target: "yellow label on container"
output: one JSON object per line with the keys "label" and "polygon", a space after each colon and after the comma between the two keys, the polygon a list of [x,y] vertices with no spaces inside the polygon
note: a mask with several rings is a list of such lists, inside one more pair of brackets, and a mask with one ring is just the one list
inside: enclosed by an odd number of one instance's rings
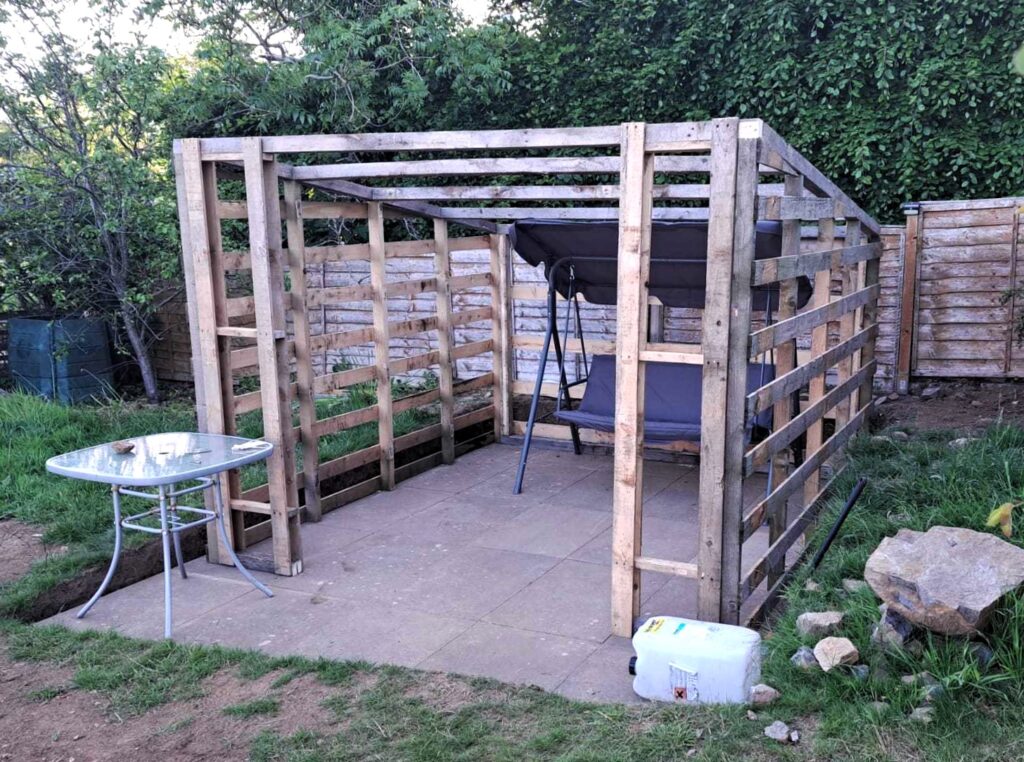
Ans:
{"label": "yellow label on container", "polygon": [[658,631],[663,625],[665,620],[662,618],[654,618],[649,621],[644,629],[644,632],[653,633]]}

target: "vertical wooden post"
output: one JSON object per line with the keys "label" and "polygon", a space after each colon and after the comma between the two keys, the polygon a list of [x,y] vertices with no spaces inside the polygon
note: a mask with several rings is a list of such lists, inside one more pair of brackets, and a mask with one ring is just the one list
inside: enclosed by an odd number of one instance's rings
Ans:
{"label": "vertical wooden post", "polygon": [[[275,573],[289,577],[301,571],[301,549],[297,528],[298,512],[297,501],[291,493],[294,486],[294,469],[289,480],[289,449],[293,450],[287,363],[284,367],[283,382],[279,361],[284,348],[283,281],[273,277],[280,266],[280,222],[276,172],[267,173],[259,137],[242,138],[242,155],[244,167],[253,287],[256,318],[257,344],[265,439],[274,445],[274,451],[267,460],[267,470]],[[271,181],[273,185],[273,205],[269,203]],[[278,225],[272,229],[275,219]]]}
{"label": "vertical wooden post", "polygon": [[[855,265],[845,265],[840,268],[842,288],[842,296],[853,294],[857,289],[857,269]],[[859,220],[847,217],[845,227],[844,248],[860,245],[861,233]],[[855,314],[851,311],[841,316],[839,320],[839,341],[843,342],[851,338],[854,334],[855,322]],[[845,396],[839,402],[836,408],[836,430],[842,428],[849,421],[851,413],[851,398]],[[839,361],[836,366],[837,376],[837,384],[841,384],[851,377],[854,370],[854,357],[851,355]]]}
{"label": "vertical wooden post", "polygon": [[373,294],[373,334],[378,402],[378,436],[380,448],[381,489],[392,490],[395,486],[395,463],[392,396],[390,374],[390,345],[388,307],[386,289],[386,272],[384,220],[381,204],[377,202],[369,202],[368,209],[369,246],[371,283]]}
{"label": "vertical wooden post", "polygon": [[297,394],[299,403],[301,446],[303,465],[303,487],[305,514],[307,519],[314,522],[319,521],[322,514],[319,490],[319,455],[318,440],[315,432],[316,408],[313,361],[309,347],[310,341],[309,318],[307,312],[307,282],[304,234],[304,223],[302,213],[302,190],[299,182],[284,181],[285,216],[288,248],[288,259],[291,283],[290,295],[294,337]]}
{"label": "vertical wooden post", "polygon": [[717,622],[722,619],[723,517],[725,506],[726,454],[727,429],[723,405],[727,397],[731,300],[733,273],[733,239],[736,207],[737,175],[738,118],[713,119],[710,162],[708,240],[705,307],[702,323],[702,352],[703,356],[701,453],[699,483],[698,615],[701,620]]}
{"label": "vertical wooden post", "polygon": [[[862,308],[860,330],[865,329],[877,323],[878,305],[878,296]],[[865,263],[864,287],[870,287],[879,283],[880,257],[869,260]],[[861,385],[858,392],[857,409],[862,409],[872,403],[873,397],[873,377],[868,377]],[[870,363],[875,359],[875,339],[871,338],[861,352],[861,367]]]}
{"label": "vertical wooden post", "polygon": [[[786,279],[778,284],[779,296],[777,319],[781,321],[796,315],[798,295],[798,284],[796,279]],[[797,256],[800,252],[800,220],[783,220],[782,227],[781,256]],[[797,351],[796,340],[790,340],[778,346],[775,353],[776,376],[784,375],[796,367]],[[774,507],[767,517],[769,528],[769,543],[773,545],[787,528],[787,510],[784,502]],[[771,490],[776,488],[787,478],[791,452],[788,448],[774,456],[771,474]],[[773,412],[773,429],[780,430],[793,418],[793,397],[789,395],[775,404]],[[803,197],[804,185],[802,176],[790,175],[785,178],[785,196]],[[785,569],[785,559],[781,558],[768,568],[767,585],[770,590],[775,584]]]}
{"label": "vertical wooden post", "polygon": [[[210,248],[210,227],[219,223],[208,218],[203,169],[198,138],[182,140],[181,166],[188,224],[188,240],[191,253],[191,268],[194,280],[194,294],[199,355],[195,364],[202,368],[195,381],[202,387],[201,396],[205,404],[199,410],[201,428],[210,434],[224,434],[226,415],[221,384],[222,380],[221,359],[218,332],[216,289]],[[208,558],[211,563],[218,563],[227,558],[218,534],[208,530]],[[225,506],[229,504],[230,496],[227,480],[222,480],[221,487]]]}
{"label": "vertical wooden post", "polygon": [[728,334],[728,370],[724,403],[725,443],[722,526],[721,621],[732,625],[739,622],[741,600],[740,585],[742,574],[743,467],[742,463],[746,445],[746,405],[753,270],[756,228],[759,140],[738,138],[736,153],[734,223],[731,255],[732,271]]}
{"label": "vertical wooden post", "polygon": [[453,341],[451,321],[452,309],[452,300],[450,280],[452,274],[449,248],[448,225],[446,220],[435,218],[433,222],[434,228],[435,267],[437,284],[436,304],[439,356],[440,419],[442,447],[442,459],[445,464],[453,463],[455,458],[454,397],[453,389],[454,377],[454,365],[452,357],[452,345]]}
{"label": "vertical wooden post", "polygon": [[920,216],[918,207],[912,206],[904,209],[907,218],[902,267],[903,277],[902,281],[896,381],[896,391],[900,394],[906,394],[909,390],[909,377],[910,377],[916,308],[917,279],[920,232]]}
{"label": "vertical wooden post", "polygon": [[510,263],[510,253],[508,237],[502,233],[490,234],[490,266],[493,351],[492,369],[494,377],[493,397],[494,413],[494,438],[499,442],[511,433],[511,412],[509,354],[511,345],[509,320],[511,320],[510,297],[508,285],[508,275]]}
{"label": "vertical wooden post", "polygon": [[[832,269],[823,269],[815,273],[813,287],[812,308],[824,307],[831,299],[831,281]],[[819,219],[818,224],[818,232],[817,243],[819,250],[829,250],[835,247],[835,225],[833,219]],[[809,457],[819,449],[823,442],[823,416],[809,426],[806,436],[805,457]],[[811,352],[813,357],[820,357],[828,349],[828,323],[824,323],[812,329]],[[810,380],[808,405],[813,405],[825,395],[827,369]],[[808,505],[817,497],[820,487],[820,471],[816,468],[806,479],[804,485],[804,504]],[[837,264],[840,257],[834,255],[833,262]]]}
{"label": "vertical wooden post", "polygon": [[640,612],[640,573],[634,560],[641,554],[642,495],[644,418],[644,367],[639,358],[647,336],[647,276],[650,264],[653,170],[653,155],[648,155],[645,146],[645,124],[627,123],[622,126],[617,277],[617,299],[615,436],[613,498],[611,607],[613,635],[631,637],[634,619]]}

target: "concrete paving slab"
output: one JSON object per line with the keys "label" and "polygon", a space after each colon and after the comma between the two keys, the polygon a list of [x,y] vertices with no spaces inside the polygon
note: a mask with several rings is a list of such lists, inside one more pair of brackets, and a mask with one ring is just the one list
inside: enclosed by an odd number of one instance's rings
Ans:
{"label": "concrete paving slab", "polygon": [[555,511],[546,505],[540,505],[524,512],[503,525],[492,528],[475,540],[477,546],[564,558],[592,539],[611,525],[611,516],[601,512],[573,509]]}
{"label": "concrete paving slab", "polygon": [[[124,635],[141,638],[162,639],[164,634],[163,575],[157,575],[102,597],[83,620],[75,617],[79,607],[62,612],[48,619],[45,623],[60,624],[76,630],[114,630]],[[176,635],[186,623],[208,612],[219,610],[234,601],[244,599],[251,601],[253,596],[265,597],[231,569],[236,579],[223,579],[201,576],[193,576],[183,581],[175,568],[172,583],[172,630]]]}
{"label": "concrete paving slab", "polygon": [[632,688],[633,677],[628,673],[629,660],[634,654],[630,639],[611,636],[603,643],[555,689],[561,695],[578,700],[605,703],[639,704],[648,703],[637,695]]}
{"label": "concrete paving slab", "polygon": [[641,609],[641,620],[647,619],[652,616],[661,616],[665,615],[689,618],[697,618],[697,603],[698,589],[697,580],[688,578],[672,577],[663,586],[642,602]]}
{"label": "concrete paving slab", "polygon": [[176,633],[176,639],[186,642],[215,643],[234,647],[255,648],[273,655],[301,655],[313,658],[360,659],[374,662],[414,666],[471,626],[471,620],[440,616],[398,606],[364,602],[359,604],[281,590],[274,598],[237,605],[230,603],[209,614],[192,620]]}
{"label": "concrete paving slab", "polygon": [[552,691],[567,678],[598,646],[592,642],[479,622],[420,663],[418,667],[422,669],[489,677],[511,683],[533,685]]}
{"label": "concrete paving slab", "polygon": [[[592,472],[546,499],[548,503],[574,508],[611,512],[612,506],[613,472],[610,459],[606,467]],[[643,492],[645,500],[652,498],[684,476],[686,468],[672,464],[649,463],[645,465]],[[651,468],[656,465],[662,468]]]}
{"label": "concrete paving slab", "polygon": [[408,606],[441,614],[478,619],[492,611],[552,568],[559,560],[548,556],[471,546],[467,546],[456,551],[430,569],[430,573],[417,581],[405,592],[404,601]]}
{"label": "concrete paving slab", "polygon": [[[643,555],[661,559],[688,562],[694,561],[698,550],[699,540],[696,523],[678,520],[644,516],[642,523],[642,545]],[[611,565],[612,541],[612,532],[609,528],[570,555],[572,559],[607,565]]]}

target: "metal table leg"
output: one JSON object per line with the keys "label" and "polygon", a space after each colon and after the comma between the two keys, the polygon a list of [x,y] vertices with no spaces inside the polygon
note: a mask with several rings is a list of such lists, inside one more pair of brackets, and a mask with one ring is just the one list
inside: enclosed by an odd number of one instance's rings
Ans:
{"label": "metal table leg", "polygon": [[119,487],[115,485],[111,487],[114,514],[115,542],[112,560],[104,579],[89,601],[78,611],[77,618],[82,619],[99,599],[107,589],[117,569],[122,548],[123,530],[121,524],[121,508]]}
{"label": "metal table leg", "polygon": [[174,549],[176,560],[182,579],[187,579],[188,577],[183,556],[180,532],[174,529],[178,519],[177,506],[177,497],[174,495],[175,491],[175,485],[170,485],[169,507],[170,515],[172,522],[172,534]]}
{"label": "metal table leg", "polygon": [[255,587],[269,597],[273,597],[273,593],[267,586],[260,582],[246,569],[237,556],[227,535],[225,524],[223,500],[220,485],[220,473],[212,476],[215,511],[220,537],[225,549],[238,571]]}
{"label": "metal table leg", "polygon": [[164,600],[165,606],[164,629],[164,637],[169,640],[172,636],[171,562],[171,532],[169,528],[167,506],[166,485],[159,485],[159,508],[164,570]]}

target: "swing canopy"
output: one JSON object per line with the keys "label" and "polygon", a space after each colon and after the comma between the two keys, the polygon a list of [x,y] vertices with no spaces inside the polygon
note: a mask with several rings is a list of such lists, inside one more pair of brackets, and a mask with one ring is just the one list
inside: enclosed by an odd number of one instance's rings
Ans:
{"label": "swing canopy", "polygon": [[[515,252],[533,266],[543,265],[546,278],[550,276],[554,267],[554,288],[563,297],[568,298],[570,290],[569,266],[555,267],[558,262],[571,263],[576,289],[589,303],[614,306],[617,295],[618,222],[614,221],[564,221],[524,220],[514,224],[509,232]],[[708,228],[707,221],[657,221],[652,224],[649,293],[669,307],[703,309],[705,304]],[[780,222],[757,222],[755,242],[755,259],[766,259],[781,256],[782,230]],[[778,309],[778,287],[774,285],[752,287],[752,310]],[[798,308],[804,306],[811,296],[811,284],[805,276],[798,279]]]}

